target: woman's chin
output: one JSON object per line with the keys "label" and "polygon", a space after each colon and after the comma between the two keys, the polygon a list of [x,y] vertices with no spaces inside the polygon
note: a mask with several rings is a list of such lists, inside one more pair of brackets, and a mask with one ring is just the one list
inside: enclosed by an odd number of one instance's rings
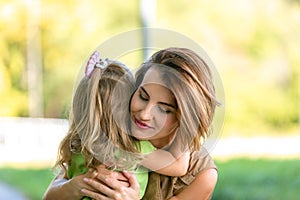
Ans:
{"label": "woman's chin", "polygon": [[132,134],[133,136],[134,137],[139,140],[150,140],[150,137],[148,135],[146,136],[139,134]]}
{"label": "woman's chin", "polygon": [[141,140],[149,140],[149,137],[143,137],[139,135],[133,135],[136,139]]}

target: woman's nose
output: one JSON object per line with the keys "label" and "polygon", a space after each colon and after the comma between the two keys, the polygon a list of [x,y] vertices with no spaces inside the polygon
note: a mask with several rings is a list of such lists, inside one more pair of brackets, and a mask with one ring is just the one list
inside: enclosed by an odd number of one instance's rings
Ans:
{"label": "woman's nose", "polygon": [[146,104],[148,105],[144,105],[146,106],[141,110],[140,114],[141,120],[148,121],[152,119],[153,117],[152,111],[153,107],[151,104]]}

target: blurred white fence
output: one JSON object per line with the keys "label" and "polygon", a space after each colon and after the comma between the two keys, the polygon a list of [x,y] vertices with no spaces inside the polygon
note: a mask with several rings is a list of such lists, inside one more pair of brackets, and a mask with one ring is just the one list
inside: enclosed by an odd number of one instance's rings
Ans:
{"label": "blurred white fence", "polygon": [[40,163],[52,165],[56,158],[59,143],[64,135],[65,135],[68,128],[68,120],[56,119],[32,118],[0,118],[0,165],[13,164],[21,164]]}
{"label": "blurred white fence", "polygon": [[[16,164],[21,166],[25,164],[35,164],[52,165],[56,158],[58,146],[62,138],[66,134],[68,127],[68,121],[61,119],[28,118],[27,118],[0,118],[0,165]],[[214,158],[220,159],[224,158],[226,159],[234,157],[260,157],[283,158],[300,158],[300,134],[284,137],[276,137],[242,138],[237,137],[231,138],[219,138],[215,145],[208,150]]]}
{"label": "blurred white fence", "polygon": [[300,132],[299,134],[275,136],[271,136],[247,137],[234,137],[224,138],[219,141],[211,153],[215,158],[220,159],[226,159],[240,157],[254,158],[289,159],[300,159]]}

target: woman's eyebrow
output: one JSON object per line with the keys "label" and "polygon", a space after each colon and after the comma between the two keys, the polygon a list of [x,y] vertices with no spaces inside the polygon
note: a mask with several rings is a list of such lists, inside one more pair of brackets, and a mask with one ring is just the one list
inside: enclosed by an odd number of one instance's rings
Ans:
{"label": "woman's eyebrow", "polygon": [[[166,102],[157,102],[160,104],[165,105],[171,107],[175,109],[178,108],[174,105]],[[149,95],[143,86],[140,86],[140,88],[148,97]]]}
{"label": "woman's eyebrow", "polygon": [[173,108],[176,109],[176,106],[175,105],[164,102],[157,102],[160,104],[168,106]]}
{"label": "woman's eyebrow", "polygon": [[140,88],[149,98],[149,95],[143,86],[140,86]]}

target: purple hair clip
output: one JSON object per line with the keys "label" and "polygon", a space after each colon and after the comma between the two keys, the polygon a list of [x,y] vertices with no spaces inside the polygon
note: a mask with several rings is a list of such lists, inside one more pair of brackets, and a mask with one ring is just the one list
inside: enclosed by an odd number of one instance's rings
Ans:
{"label": "purple hair clip", "polygon": [[85,68],[85,76],[89,78],[96,67],[99,68],[103,69],[107,67],[108,63],[108,59],[102,60],[100,57],[100,53],[97,51],[95,51],[90,57]]}

